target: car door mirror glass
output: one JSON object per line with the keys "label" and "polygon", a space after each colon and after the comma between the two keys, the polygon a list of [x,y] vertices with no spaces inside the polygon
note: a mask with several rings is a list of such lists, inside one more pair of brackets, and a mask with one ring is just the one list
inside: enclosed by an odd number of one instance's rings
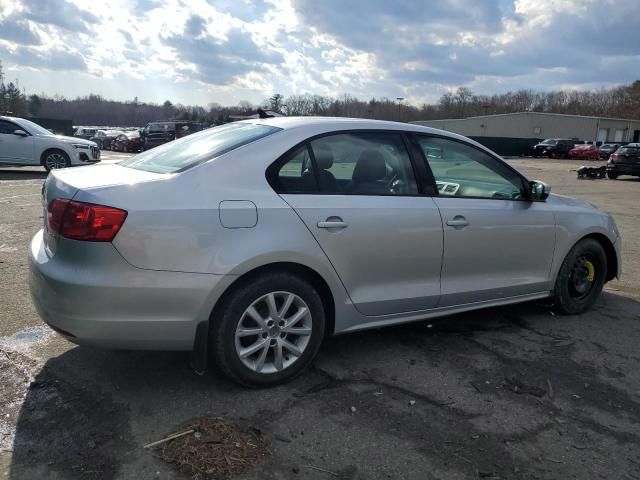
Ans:
{"label": "car door mirror glass", "polygon": [[530,185],[531,199],[534,200],[544,201],[548,198],[550,191],[549,185],[543,182],[535,180],[537,181],[531,181]]}
{"label": "car door mirror glass", "polygon": [[22,136],[24,137],[28,136],[28,133],[22,129],[17,129],[15,130],[14,130],[13,134],[18,136]]}

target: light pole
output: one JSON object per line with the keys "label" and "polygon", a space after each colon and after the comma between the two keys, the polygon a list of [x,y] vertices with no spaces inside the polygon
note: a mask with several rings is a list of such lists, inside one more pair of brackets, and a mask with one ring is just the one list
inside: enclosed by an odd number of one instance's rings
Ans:
{"label": "light pole", "polygon": [[401,119],[401,108],[402,102],[404,99],[404,97],[396,97],[396,99],[398,102],[398,121],[402,120]]}

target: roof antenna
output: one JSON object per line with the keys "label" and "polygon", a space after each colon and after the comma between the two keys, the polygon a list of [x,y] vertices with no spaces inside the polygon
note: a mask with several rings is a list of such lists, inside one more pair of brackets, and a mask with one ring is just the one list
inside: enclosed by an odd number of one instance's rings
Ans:
{"label": "roof antenna", "polygon": [[260,119],[270,118],[274,118],[274,115],[269,114],[261,108],[258,108],[257,111]]}

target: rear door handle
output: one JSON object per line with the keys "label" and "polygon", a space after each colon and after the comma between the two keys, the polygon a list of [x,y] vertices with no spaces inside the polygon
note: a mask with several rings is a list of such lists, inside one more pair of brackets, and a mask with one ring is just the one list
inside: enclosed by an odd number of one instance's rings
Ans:
{"label": "rear door handle", "polygon": [[341,218],[336,216],[329,216],[325,221],[321,221],[317,223],[317,228],[330,229],[336,229],[345,228],[349,225]]}
{"label": "rear door handle", "polygon": [[453,219],[447,221],[446,224],[453,227],[458,228],[462,228],[468,226],[470,223],[464,216],[460,215],[456,215]]}
{"label": "rear door handle", "polygon": [[317,223],[317,227],[320,228],[328,229],[333,228],[345,228],[349,225],[346,222],[342,221],[322,221]]}

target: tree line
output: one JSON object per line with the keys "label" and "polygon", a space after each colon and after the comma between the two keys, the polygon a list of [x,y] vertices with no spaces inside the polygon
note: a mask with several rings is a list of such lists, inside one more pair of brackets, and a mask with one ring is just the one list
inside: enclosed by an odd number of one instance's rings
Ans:
{"label": "tree line", "polygon": [[257,105],[244,101],[232,106],[223,106],[217,103],[210,103],[207,107],[175,104],[168,100],[161,104],[138,101],[137,97],[130,101],[111,100],[95,94],[69,99],[57,95],[53,96],[32,94],[28,95],[18,88],[17,81],[5,84],[0,61],[0,113],[9,112],[17,116],[28,116],[61,119],[70,119],[77,125],[144,126],[150,121],[174,119],[200,121],[209,124],[222,124],[231,120],[230,115],[253,112],[259,107],[290,116],[307,116],[311,115],[366,118],[401,121],[444,119],[526,111],[638,119],[640,115],[640,79],[629,85],[591,91],[565,90],[542,92],[526,89],[491,95],[476,94],[466,87],[460,87],[454,92],[443,94],[436,104],[411,105],[401,99],[377,98],[362,100],[347,94],[336,98],[311,94],[293,95],[286,97],[277,93]]}

